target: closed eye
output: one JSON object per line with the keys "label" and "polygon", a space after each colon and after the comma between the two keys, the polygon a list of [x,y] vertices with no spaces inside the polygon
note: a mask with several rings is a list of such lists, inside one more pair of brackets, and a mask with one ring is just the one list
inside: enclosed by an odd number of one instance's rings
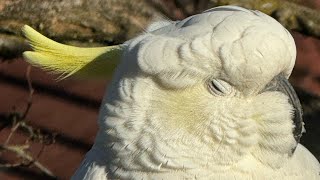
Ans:
{"label": "closed eye", "polygon": [[209,88],[209,90],[212,94],[222,96],[230,95],[233,91],[232,86],[226,82],[222,80],[216,79],[214,79],[210,81],[208,86]]}

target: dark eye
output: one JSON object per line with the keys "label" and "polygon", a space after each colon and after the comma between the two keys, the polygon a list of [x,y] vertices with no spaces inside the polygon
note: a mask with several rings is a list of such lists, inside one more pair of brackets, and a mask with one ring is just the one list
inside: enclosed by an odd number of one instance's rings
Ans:
{"label": "dark eye", "polygon": [[214,79],[210,81],[208,87],[209,85],[209,90],[212,94],[222,96],[224,96],[232,94],[234,92],[232,86],[226,82],[222,80],[216,79]]}

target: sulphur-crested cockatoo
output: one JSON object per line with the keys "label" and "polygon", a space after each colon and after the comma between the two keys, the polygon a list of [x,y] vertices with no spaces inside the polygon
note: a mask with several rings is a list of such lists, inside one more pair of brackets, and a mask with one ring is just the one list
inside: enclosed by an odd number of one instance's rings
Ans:
{"label": "sulphur-crested cockatoo", "polygon": [[228,180],[295,179],[307,180],[320,179],[320,165],[313,155],[299,143],[303,128],[301,107],[298,99],[288,80],[295,63],[296,53],[294,40],[288,31],[276,21],[263,13],[233,6],[224,6],[211,9],[180,21],[157,22],[150,25],[146,33],[117,46],[94,48],[80,48],[60,44],[46,38],[26,25],[23,30],[34,51],[24,53],[25,58],[34,65],[62,74],[61,79],[71,75],[86,76],[103,76],[120,60],[106,97],[103,100],[98,121],[99,129],[94,144],[75,173],[73,179],[99,180],[110,179],[220,179]]}

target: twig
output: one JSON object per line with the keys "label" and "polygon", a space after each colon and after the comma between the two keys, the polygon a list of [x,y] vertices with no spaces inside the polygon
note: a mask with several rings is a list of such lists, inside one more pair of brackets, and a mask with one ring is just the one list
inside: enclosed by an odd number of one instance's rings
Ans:
{"label": "twig", "polygon": [[[32,164],[36,166],[38,168],[44,173],[48,176],[52,178],[56,178],[50,170],[45,167],[39,162],[34,160],[34,158],[25,152],[24,149],[26,149],[26,147],[20,146],[6,146],[0,145],[0,149],[12,152],[16,154],[18,156],[29,162],[27,163],[16,163],[15,167],[20,166],[28,166]],[[0,165],[0,167],[13,167],[12,165],[8,164],[3,164],[5,165]],[[31,162],[33,163],[30,163]]]}
{"label": "twig", "polygon": [[[20,162],[12,163],[0,164],[0,167],[11,168],[22,166],[27,167],[33,165],[42,171],[46,175],[52,178],[56,178],[55,177],[52,172],[45,167],[39,162],[37,160],[41,155],[44,151],[45,146],[53,143],[55,140],[47,141],[47,136],[42,134],[39,130],[35,130],[30,126],[26,122],[26,117],[32,105],[32,99],[34,91],[32,84],[31,77],[30,79],[31,66],[28,66],[26,73],[26,77],[28,84],[29,90],[29,94],[27,102],[26,109],[21,113],[15,112],[9,113],[5,116],[3,116],[3,121],[8,122],[7,125],[12,124],[12,127],[10,133],[4,143],[0,145],[0,153],[7,151],[14,153],[17,157],[22,159]],[[11,141],[14,134],[16,133],[18,129],[27,131],[29,135],[27,139],[24,144],[20,145],[9,145],[10,141]],[[28,152],[30,145],[29,139],[33,142],[38,142],[42,145],[40,150],[35,157],[31,156]],[[54,139],[55,135],[52,135],[52,139]]]}
{"label": "twig", "polygon": [[18,123],[14,125],[11,129],[10,133],[7,138],[4,144],[5,145],[7,145],[11,139],[13,135],[16,131],[20,125],[20,123]]}
{"label": "twig", "polygon": [[32,105],[32,99],[34,91],[34,88],[33,90],[30,74],[31,70],[31,66],[29,65],[27,68],[26,74],[26,78],[28,83],[29,92],[29,96],[27,101],[27,105],[26,109],[23,114],[21,118],[21,119],[25,119]]}

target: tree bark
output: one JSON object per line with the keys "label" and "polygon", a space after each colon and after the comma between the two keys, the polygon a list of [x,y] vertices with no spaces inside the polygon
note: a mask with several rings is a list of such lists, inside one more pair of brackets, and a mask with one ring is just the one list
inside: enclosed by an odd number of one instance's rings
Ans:
{"label": "tree bark", "polygon": [[101,46],[121,43],[142,32],[145,27],[151,20],[166,16],[174,20],[180,19],[214,6],[227,5],[236,5],[252,9],[257,9],[276,18],[282,24],[288,29],[293,30],[316,37],[320,38],[320,17],[317,11],[301,5],[297,4],[300,0],[285,1],[279,0],[1,0],[0,5],[0,58],[7,59],[19,55],[29,47],[21,36],[21,28],[24,24],[28,24],[50,38],[51,38],[63,43],[81,46]]}
{"label": "tree bark", "polygon": [[229,5],[236,5],[247,8],[251,9],[255,9],[263,12],[269,15],[274,17],[276,19],[284,26],[288,29],[300,32],[300,33],[316,37],[316,38],[320,38],[320,17],[318,11],[302,5],[300,4],[299,0],[239,0],[212,0],[210,1],[216,5],[214,6]]}
{"label": "tree bark", "polygon": [[158,11],[151,7],[147,0],[56,0],[2,0],[0,3],[0,56],[7,58],[16,56],[28,48],[27,45],[21,35],[21,28],[24,24],[28,24],[45,35],[60,42],[71,44],[76,44],[80,46],[98,46],[122,43],[126,40],[143,31],[143,29],[149,21],[158,17],[159,15]]}

